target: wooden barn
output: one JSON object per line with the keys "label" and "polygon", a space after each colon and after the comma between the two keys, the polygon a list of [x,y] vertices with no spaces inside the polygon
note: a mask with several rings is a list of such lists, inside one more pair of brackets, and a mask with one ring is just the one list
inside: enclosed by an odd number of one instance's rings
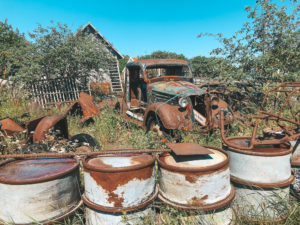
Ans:
{"label": "wooden barn", "polygon": [[69,102],[76,101],[79,97],[79,92],[85,92],[91,94],[91,89],[94,93],[111,94],[117,94],[123,91],[122,83],[119,70],[119,59],[123,58],[122,54],[120,54],[108,40],[90,23],[88,23],[79,30],[76,35],[93,35],[105,48],[109,54],[111,54],[113,60],[108,60],[104,63],[107,63],[106,68],[98,71],[90,71],[89,74],[83,74],[82,76],[72,77],[60,77],[53,79],[42,79],[36,80],[32,82],[32,93],[35,101],[42,105],[65,102]]}
{"label": "wooden barn", "polygon": [[108,66],[108,71],[106,70],[96,72],[98,73],[93,77],[96,77],[96,82],[106,82],[110,83],[111,92],[114,93],[122,92],[123,91],[122,82],[120,77],[119,66],[118,60],[124,57],[122,55],[98,30],[90,23],[88,23],[80,29],[77,33],[77,35],[89,35],[91,34],[102,43],[104,44],[104,45],[111,54],[115,60],[112,64],[111,61]]}

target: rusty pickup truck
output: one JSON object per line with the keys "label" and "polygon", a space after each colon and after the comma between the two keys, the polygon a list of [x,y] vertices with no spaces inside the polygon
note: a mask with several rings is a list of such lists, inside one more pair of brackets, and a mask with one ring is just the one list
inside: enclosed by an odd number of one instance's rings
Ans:
{"label": "rusty pickup truck", "polygon": [[227,103],[222,100],[216,95],[212,95],[206,91],[196,86],[193,82],[193,77],[189,63],[186,61],[174,59],[148,59],[144,60],[137,60],[130,62],[126,65],[124,94],[120,100],[120,109],[126,119],[141,126],[147,131],[152,131],[156,132],[160,135],[169,134],[173,135],[177,130],[191,130],[194,126],[198,125],[208,130],[212,130],[219,125],[220,115],[220,110],[224,108],[225,120],[225,124],[229,124],[233,122],[234,118],[233,114]]}

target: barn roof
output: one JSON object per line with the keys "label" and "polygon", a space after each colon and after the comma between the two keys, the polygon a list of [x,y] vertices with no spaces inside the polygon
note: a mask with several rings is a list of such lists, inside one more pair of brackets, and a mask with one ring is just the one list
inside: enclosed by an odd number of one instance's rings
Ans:
{"label": "barn roof", "polygon": [[123,55],[108,41],[94,26],[89,22],[79,30],[76,35],[78,35],[82,32],[83,32],[89,28],[95,31],[96,34],[108,45],[117,56],[119,59],[123,58]]}

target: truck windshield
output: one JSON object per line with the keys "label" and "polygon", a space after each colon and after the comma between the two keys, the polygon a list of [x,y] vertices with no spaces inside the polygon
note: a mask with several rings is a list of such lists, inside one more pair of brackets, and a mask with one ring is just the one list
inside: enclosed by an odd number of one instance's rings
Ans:
{"label": "truck windshield", "polygon": [[147,67],[145,71],[146,71],[147,78],[150,79],[165,76],[178,76],[187,77],[191,75],[190,69],[189,67],[185,65],[175,66],[174,65],[170,66],[162,65],[164,66],[151,66]]}

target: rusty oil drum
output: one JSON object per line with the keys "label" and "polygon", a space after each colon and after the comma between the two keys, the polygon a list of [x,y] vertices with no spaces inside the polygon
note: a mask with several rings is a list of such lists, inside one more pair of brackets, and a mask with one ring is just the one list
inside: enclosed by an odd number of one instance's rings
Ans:
{"label": "rusty oil drum", "polygon": [[75,212],[82,204],[79,188],[79,162],[71,158],[45,158],[43,159],[19,160],[8,160],[1,163],[0,168],[0,221],[6,224],[20,224],[45,223],[49,221],[58,221],[63,219]]}
{"label": "rusty oil drum", "polygon": [[159,193],[158,198],[164,203],[179,210],[199,212],[198,215],[188,216],[184,219],[188,222],[210,224],[231,224],[233,217],[233,212],[229,206],[235,195],[234,189],[230,182],[229,159],[229,155],[221,149],[213,147],[206,146],[204,147],[213,152],[213,154],[203,155],[179,156],[168,153],[163,153],[158,157],[159,171]]}
{"label": "rusty oil drum", "polygon": [[299,200],[300,198],[300,139],[299,137],[298,141],[290,141],[290,143],[293,149],[293,152],[291,160],[292,170],[295,177],[295,178],[291,186],[293,190],[294,193]]}
{"label": "rusty oil drum", "polygon": [[103,156],[92,158],[87,158],[83,161],[85,188],[85,192],[82,198],[86,206],[86,216],[87,224],[93,225],[100,224],[126,224],[123,212],[126,212],[127,219],[136,223],[142,218],[155,216],[150,206],[152,202],[156,198],[158,190],[155,187],[155,156],[144,154],[137,155],[135,154],[122,154],[120,155]]}
{"label": "rusty oil drum", "polygon": [[[236,196],[233,202],[233,206],[239,214],[241,216],[250,221],[281,221],[285,219],[289,212],[289,204],[288,206],[290,185],[293,181],[294,177],[291,173],[291,165],[290,161],[292,152],[292,149],[288,143],[285,144],[257,146],[253,149],[249,150],[237,149],[224,145],[223,147],[230,155],[230,166],[231,180],[235,186]],[[229,143],[241,146],[241,148],[248,147],[250,141],[250,137],[232,137],[227,139]]]}

